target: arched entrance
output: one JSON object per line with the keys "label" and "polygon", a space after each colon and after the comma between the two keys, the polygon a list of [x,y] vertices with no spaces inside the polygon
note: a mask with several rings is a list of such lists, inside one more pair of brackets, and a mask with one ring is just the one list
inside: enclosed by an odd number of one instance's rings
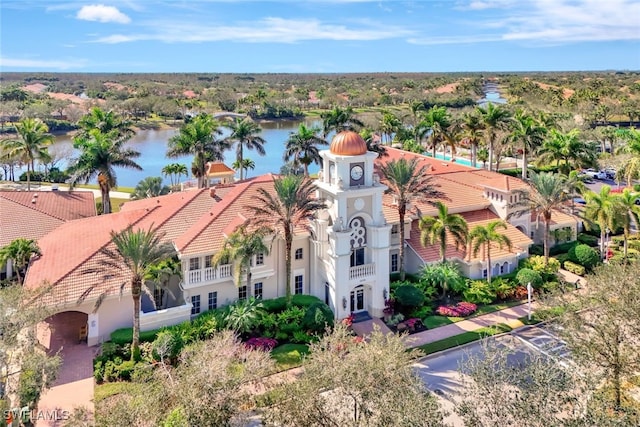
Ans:
{"label": "arched entrance", "polygon": [[56,352],[62,348],[68,348],[75,345],[82,344],[86,344],[88,329],[88,314],[76,311],[65,311],[50,316],[38,325],[38,339],[41,344],[51,352]]}

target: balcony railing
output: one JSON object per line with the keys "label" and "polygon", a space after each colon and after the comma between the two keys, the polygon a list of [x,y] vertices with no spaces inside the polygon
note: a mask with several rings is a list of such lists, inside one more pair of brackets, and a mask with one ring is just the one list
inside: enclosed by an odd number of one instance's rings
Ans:
{"label": "balcony railing", "polygon": [[364,278],[376,275],[375,274],[375,264],[366,264],[362,265],[356,266],[350,268],[350,272],[349,277],[350,280]]}
{"label": "balcony railing", "polygon": [[194,284],[204,282],[214,281],[220,279],[224,279],[232,276],[232,264],[219,265],[221,266],[215,268],[211,267],[197,270],[192,270],[188,271],[187,279],[186,284]]}

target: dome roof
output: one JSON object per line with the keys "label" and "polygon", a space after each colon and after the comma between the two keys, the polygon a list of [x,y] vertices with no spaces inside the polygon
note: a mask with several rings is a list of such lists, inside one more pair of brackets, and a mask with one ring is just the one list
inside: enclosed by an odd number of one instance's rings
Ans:
{"label": "dome roof", "polygon": [[330,152],[337,155],[350,156],[361,155],[367,153],[367,146],[363,138],[358,133],[351,131],[342,131],[333,137],[330,147]]}

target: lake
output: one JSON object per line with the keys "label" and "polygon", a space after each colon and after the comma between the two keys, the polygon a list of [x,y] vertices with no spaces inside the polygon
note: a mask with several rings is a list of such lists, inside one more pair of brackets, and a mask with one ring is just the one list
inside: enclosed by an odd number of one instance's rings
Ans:
{"label": "lake", "polygon": [[[179,158],[166,158],[167,141],[179,131],[175,129],[151,130],[141,130],[128,142],[128,146],[140,152],[141,156],[136,161],[144,169],[140,171],[121,168],[115,168],[119,186],[135,187],[137,183],[146,177],[153,176],[162,176],[161,169],[169,163],[184,163],[190,171],[193,156],[186,156]],[[247,176],[251,177],[271,172],[278,173],[284,162],[282,158],[286,141],[289,137],[291,132],[296,132],[301,121],[275,121],[260,123],[262,130],[260,136],[268,142],[265,144],[266,156],[260,156],[255,151],[244,149],[244,157],[252,159],[255,163],[255,169],[248,171]],[[69,151],[72,147],[72,140],[69,135],[57,136],[56,141],[52,149]],[[235,148],[225,152],[225,162],[229,167],[235,161]],[[304,120],[305,125],[321,127],[321,120]],[[318,171],[318,165],[312,164],[309,172],[314,173]],[[61,169],[67,166],[63,163]],[[168,177],[164,182],[169,183]]]}

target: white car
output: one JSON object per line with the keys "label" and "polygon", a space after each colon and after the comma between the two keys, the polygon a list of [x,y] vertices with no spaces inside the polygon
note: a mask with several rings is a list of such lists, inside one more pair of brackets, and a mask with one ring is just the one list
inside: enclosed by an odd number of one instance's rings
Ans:
{"label": "white car", "polygon": [[584,174],[591,178],[601,180],[607,179],[607,175],[605,171],[597,171],[594,169],[585,169]]}

